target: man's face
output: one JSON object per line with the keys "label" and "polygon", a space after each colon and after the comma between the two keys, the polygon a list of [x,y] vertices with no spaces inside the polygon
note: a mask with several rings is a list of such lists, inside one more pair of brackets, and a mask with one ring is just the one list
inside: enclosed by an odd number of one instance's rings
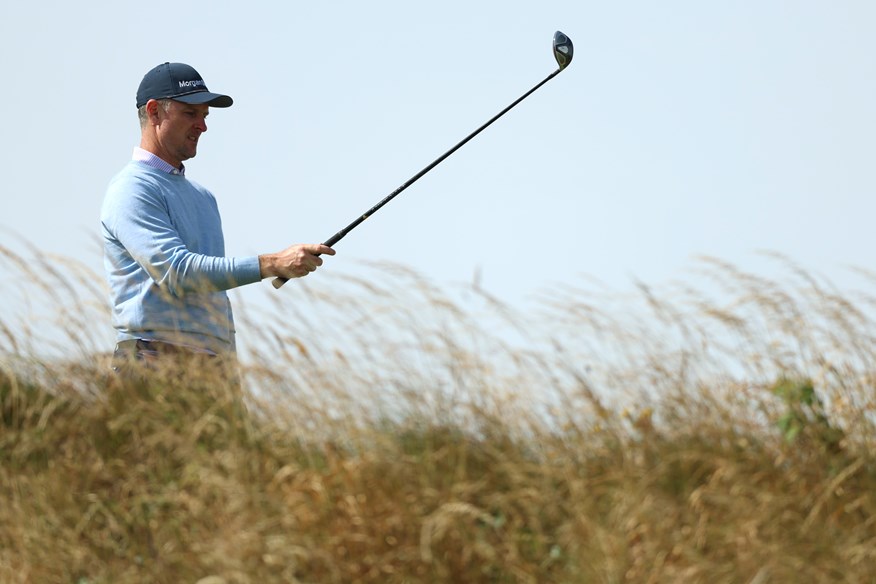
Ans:
{"label": "man's face", "polygon": [[197,152],[197,145],[201,134],[207,131],[206,118],[209,113],[209,106],[204,104],[192,105],[177,101],[172,101],[166,113],[158,103],[157,113],[159,117],[159,123],[155,128],[157,140],[162,151],[159,156],[174,166],[179,167],[182,162],[195,156]]}

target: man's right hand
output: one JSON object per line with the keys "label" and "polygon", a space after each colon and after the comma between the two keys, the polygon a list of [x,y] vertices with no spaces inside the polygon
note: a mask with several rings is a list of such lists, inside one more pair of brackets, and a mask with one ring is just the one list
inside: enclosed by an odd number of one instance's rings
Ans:
{"label": "man's right hand", "polygon": [[259,255],[259,262],[261,278],[278,277],[286,280],[305,276],[317,269],[323,262],[319,255],[335,255],[335,251],[331,248],[322,244],[295,244],[278,253]]}

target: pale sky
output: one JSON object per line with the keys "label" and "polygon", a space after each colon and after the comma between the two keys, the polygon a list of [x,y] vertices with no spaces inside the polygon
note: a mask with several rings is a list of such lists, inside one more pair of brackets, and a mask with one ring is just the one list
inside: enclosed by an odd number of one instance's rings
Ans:
{"label": "pale sky", "polygon": [[711,255],[751,270],[770,269],[757,251],[779,252],[843,287],[858,285],[849,265],[873,270],[876,131],[876,2],[791,0],[572,2],[475,1],[411,2],[261,2],[161,3],[8,1],[0,12],[0,49],[4,57],[4,139],[0,145],[0,169],[5,180],[0,227],[13,230],[42,250],[76,256],[100,273],[99,209],[107,182],[129,159],[140,138],[133,96],[144,73],[162,61],[182,61],[195,66],[211,90],[233,96],[234,107],[212,111],[197,157],[187,162],[187,175],[214,191],[223,216],[228,256],[275,252],[294,242],[322,242],[557,68],[550,49],[553,32],[562,29],[576,45],[572,65],[341,241],[323,269],[353,273],[366,260],[398,262],[445,286],[471,281],[478,272],[482,288],[514,305],[554,285],[591,277],[621,290],[636,280],[655,283],[685,278],[697,255]]}

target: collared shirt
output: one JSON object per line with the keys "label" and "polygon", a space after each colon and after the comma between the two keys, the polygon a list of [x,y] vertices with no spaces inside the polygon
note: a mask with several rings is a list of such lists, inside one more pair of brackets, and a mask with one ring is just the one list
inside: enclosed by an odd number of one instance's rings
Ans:
{"label": "collared shirt", "polygon": [[179,168],[174,167],[153,153],[139,147],[134,147],[132,160],[140,162],[164,172],[174,175],[185,175],[185,167],[182,163]]}

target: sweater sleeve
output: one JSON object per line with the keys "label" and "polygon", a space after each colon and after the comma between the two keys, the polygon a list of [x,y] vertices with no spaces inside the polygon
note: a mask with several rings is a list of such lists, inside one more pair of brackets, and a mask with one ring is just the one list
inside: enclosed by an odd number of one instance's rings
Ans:
{"label": "sweater sleeve", "polygon": [[130,256],[129,269],[136,270],[133,261],[161,288],[173,296],[181,297],[187,293],[221,291],[260,281],[258,257],[224,257],[224,247],[218,213],[215,209],[215,217],[199,218],[202,224],[200,236],[204,241],[199,244],[214,253],[198,253],[189,247],[172,219],[168,203],[158,187],[141,177],[136,176],[111,186],[102,215],[104,228],[110,236],[118,241],[120,249]]}

